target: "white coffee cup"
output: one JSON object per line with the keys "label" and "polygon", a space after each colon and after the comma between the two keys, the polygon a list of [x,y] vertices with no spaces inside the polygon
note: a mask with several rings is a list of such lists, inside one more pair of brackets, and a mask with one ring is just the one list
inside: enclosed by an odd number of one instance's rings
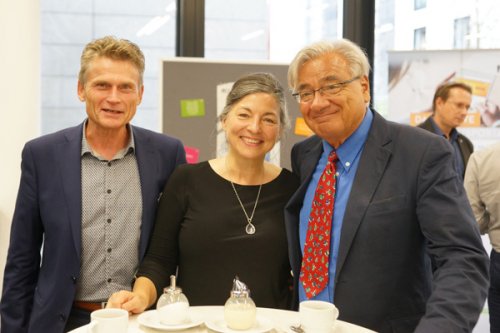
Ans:
{"label": "white coffee cup", "polygon": [[128,311],[122,309],[110,308],[100,309],[92,312],[90,316],[91,316],[91,322],[88,327],[89,327],[88,332],[91,333],[108,333],[112,332],[117,333],[126,333],[128,328]]}
{"label": "white coffee cup", "polygon": [[307,332],[322,333],[332,333],[334,324],[338,316],[339,312],[337,308],[331,303],[323,301],[309,300],[303,301],[299,304],[299,315],[301,327]]}

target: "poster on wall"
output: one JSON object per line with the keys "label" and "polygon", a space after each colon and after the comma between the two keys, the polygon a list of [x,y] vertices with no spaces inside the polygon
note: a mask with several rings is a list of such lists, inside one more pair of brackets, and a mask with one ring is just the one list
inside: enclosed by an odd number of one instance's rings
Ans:
{"label": "poster on wall", "polygon": [[441,51],[395,51],[389,52],[389,105],[387,119],[416,126],[432,114],[432,100],[436,88],[443,83],[453,81],[463,82],[471,86],[473,91],[472,103],[467,116],[459,131],[473,141],[476,150],[494,143],[500,141],[500,50],[445,50]]}

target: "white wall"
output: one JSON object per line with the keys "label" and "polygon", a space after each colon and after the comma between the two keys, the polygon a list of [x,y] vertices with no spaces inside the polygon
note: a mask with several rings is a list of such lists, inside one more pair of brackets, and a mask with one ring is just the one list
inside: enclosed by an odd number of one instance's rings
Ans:
{"label": "white wall", "polygon": [[40,15],[39,0],[21,1],[0,0],[0,72],[3,76],[0,80],[0,135],[1,151],[0,176],[0,293],[2,288],[5,262],[9,240],[10,228],[20,176],[20,159],[22,147],[26,141],[39,135],[40,101]]}

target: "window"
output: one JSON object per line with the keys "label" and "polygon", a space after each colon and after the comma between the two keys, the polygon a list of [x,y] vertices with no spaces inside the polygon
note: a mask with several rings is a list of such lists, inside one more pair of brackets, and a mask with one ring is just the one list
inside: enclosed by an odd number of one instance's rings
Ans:
{"label": "window", "polygon": [[426,8],[427,5],[427,1],[425,0],[414,0],[414,9],[417,10],[421,9]]}
{"label": "window", "polygon": [[[440,0],[429,0],[425,1],[417,0],[410,1],[382,0],[376,0],[375,29],[374,86],[373,85],[374,99],[373,104],[376,110],[387,117],[390,108],[388,94],[390,89],[389,78],[390,65],[388,60],[390,51],[407,51],[418,49],[417,41],[422,41],[422,32],[415,32],[415,28],[426,27],[425,38],[425,50],[450,50],[456,48],[500,49],[500,40],[497,33],[500,28],[500,1],[480,1],[458,0],[451,7],[449,2]],[[456,19],[470,17],[469,23],[454,23]],[[458,36],[458,25],[460,25],[463,47],[457,40]],[[425,10],[415,10],[425,6]],[[465,33],[464,24],[469,30]],[[454,25],[457,26],[454,34]]]}
{"label": "window", "polygon": [[471,40],[470,39],[470,16],[459,18],[454,20],[454,48],[460,49],[469,48]]}
{"label": "window", "polygon": [[420,49],[425,49],[426,39],[426,29],[427,28],[423,27],[414,30],[414,41],[413,48],[417,50]]}
{"label": "window", "polygon": [[339,4],[343,1],[313,0],[304,1],[300,0],[241,0],[237,1],[215,0],[206,0],[205,7],[206,11],[205,40],[205,57],[211,59],[245,59],[268,60],[279,62],[289,62],[298,50],[303,46],[311,42],[323,39],[334,39],[341,36],[342,8]]}
{"label": "window", "polygon": [[86,44],[93,39],[109,35],[131,40],[140,46],[145,55],[146,65],[144,76],[145,89],[143,99],[133,120],[133,124],[159,131],[160,125],[158,108],[159,98],[158,84],[159,59],[175,55],[175,0],[158,1],[154,0],[144,0],[139,2],[132,0],[109,0],[105,1],[89,0],[68,1],[64,0],[41,0],[41,24],[42,82],[41,87],[42,99],[41,130],[43,134],[80,123],[86,116],[85,107],[77,98],[77,81],[81,51]]}
{"label": "window", "polygon": [[[83,48],[90,40],[107,35],[113,35],[131,40],[140,46],[146,56],[146,68],[144,77],[145,89],[143,100],[133,121],[136,125],[155,130],[161,130],[159,118],[159,59],[175,56],[175,0],[110,0],[106,1],[90,0],[41,0],[42,78],[42,104],[41,125],[43,134],[77,124],[85,118],[85,107],[78,99],[76,93],[80,54]],[[216,0],[205,0],[205,57],[211,59],[240,59],[271,60],[277,62],[288,62],[303,45],[321,39],[333,39],[341,36],[342,14],[342,1],[320,0],[242,0],[236,1]]]}

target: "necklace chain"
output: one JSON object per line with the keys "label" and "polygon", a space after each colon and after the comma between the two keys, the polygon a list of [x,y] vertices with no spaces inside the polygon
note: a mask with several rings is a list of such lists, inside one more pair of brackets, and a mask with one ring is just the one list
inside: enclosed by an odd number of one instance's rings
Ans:
{"label": "necklace chain", "polygon": [[235,187],[233,182],[230,182],[238,201],[244,213],[247,220],[246,232],[249,234],[254,234],[255,232],[255,227],[252,223],[252,222],[254,215],[259,199],[261,191],[262,185],[263,184],[260,184],[257,196],[254,205],[250,218],[248,215],[241,200]]}

